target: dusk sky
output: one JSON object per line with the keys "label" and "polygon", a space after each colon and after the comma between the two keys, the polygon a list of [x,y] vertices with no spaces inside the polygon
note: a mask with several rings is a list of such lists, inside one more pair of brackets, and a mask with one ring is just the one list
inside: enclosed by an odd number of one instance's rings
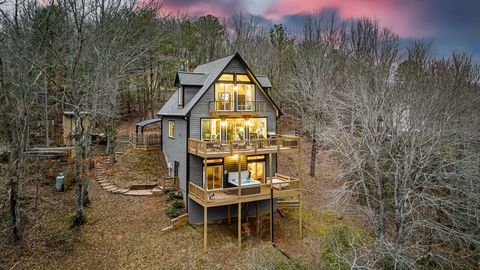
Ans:
{"label": "dusk sky", "polygon": [[283,23],[292,34],[299,34],[304,19],[307,14],[336,11],[343,20],[350,20],[362,17],[376,18],[382,25],[391,28],[395,33],[399,34],[403,44],[412,39],[422,39],[433,40],[434,52],[439,56],[449,55],[453,48],[470,52],[473,56],[475,62],[480,64],[480,0],[167,0],[165,9],[169,12],[176,13],[185,13],[195,16],[211,14],[221,17],[227,18],[236,12],[250,13],[261,16],[264,20],[266,25],[270,26],[275,23]]}

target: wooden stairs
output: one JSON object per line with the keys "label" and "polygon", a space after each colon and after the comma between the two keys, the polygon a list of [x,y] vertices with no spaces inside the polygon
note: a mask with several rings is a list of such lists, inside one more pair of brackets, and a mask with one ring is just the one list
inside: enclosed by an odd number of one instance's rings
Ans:
{"label": "wooden stairs", "polygon": [[187,213],[171,220],[171,225],[163,229],[162,228],[162,233],[164,233],[177,229],[182,226],[187,224],[188,222],[188,213]]}

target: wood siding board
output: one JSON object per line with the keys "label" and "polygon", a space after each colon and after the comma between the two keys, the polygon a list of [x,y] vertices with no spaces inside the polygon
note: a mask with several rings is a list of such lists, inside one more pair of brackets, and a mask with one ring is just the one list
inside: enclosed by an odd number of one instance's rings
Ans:
{"label": "wood siding board", "polygon": [[184,103],[185,105],[192,100],[193,96],[199,91],[200,87],[198,86],[191,86],[185,85],[184,88]]}
{"label": "wood siding board", "polygon": [[223,72],[224,73],[246,73],[246,71],[241,62],[236,58],[234,58],[225,68]]}
{"label": "wood siding board", "polygon": [[168,135],[168,132],[162,132],[162,139],[163,149],[167,164],[170,163],[173,169],[174,161],[179,161],[179,167],[178,171],[180,183],[180,188],[184,194],[184,200],[187,196],[186,193],[186,166],[187,150],[186,146],[187,126],[187,121],[182,117],[168,117],[164,116],[162,120],[162,130],[168,130],[168,125],[169,121],[175,121],[175,128],[174,133],[175,137],[171,139]]}

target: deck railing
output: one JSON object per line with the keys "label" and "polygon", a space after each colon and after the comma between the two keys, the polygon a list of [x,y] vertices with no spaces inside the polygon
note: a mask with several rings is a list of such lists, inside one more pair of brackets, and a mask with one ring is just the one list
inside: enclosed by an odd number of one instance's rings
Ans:
{"label": "deck railing", "polygon": [[300,146],[300,137],[285,135],[278,136],[264,139],[240,140],[230,141],[203,141],[190,138],[188,141],[188,145],[189,153],[201,156],[218,155],[231,155],[237,153],[253,154],[265,152],[278,152],[283,150],[298,149]]}
{"label": "deck railing", "polygon": [[131,133],[129,137],[129,141],[132,146],[139,148],[160,148],[161,146],[161,134],[155,133],[141,134]]}
{"label": "deck railing", "polygon": [[210,114],[221,115],[242,114],[246,114],[267,113],[267,103],[264,101],[221,101],[215,100],[217,101],[209,101],[209,110]]}
{"label": "deck railing", "polygon": [[271,183],[269,176],[266,182],[258,185],[253,185],[238,187],[233,187],[209,190],[201,187],[190,181],[189,184],[189,197],[202,204],[207,205],[224,205],[236,203],[269,199],[273,196],[275,198],[287,196],[293,196],[298,194],[300,185],[299,179],[279,174],[275,174],[273,183]]}

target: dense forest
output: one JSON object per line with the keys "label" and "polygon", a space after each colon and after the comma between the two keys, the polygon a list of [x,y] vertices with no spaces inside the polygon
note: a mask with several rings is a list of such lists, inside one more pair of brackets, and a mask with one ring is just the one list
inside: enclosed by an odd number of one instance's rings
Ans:
{"label": "dense forest", "polygon": [[107,152],[114,153],[117,123],[124,117],[134,115],[140,119],[152,118],[174,91],[174,81],[177,70],[192,71],[197,65],[238,51],[257,74],[268,74],[273,86],[270,94],[287,116],[295,119],[297,129],[311,146],[309,174],[315,177],[318,151],[328,152],[342,168],[341,186],[331,192],[332,201],[339,204],[348,203],[366,215],[373,241],[349,243],[347,254],[334,258],[351,268],[382,268],[386,269],[429,268],[465,269],[478,267],[480,254],[480,69],[466,52],[453,51],[449,58],[435,58],[430,42],[425,40],[412,41],[406,48],[400,47],[399,36],[368,18],[345,22],[334,15],[312,15],[305,21],[302,33],[293,36],[282,24],[267,28],[253,15],[238,13],[228,20],[210,15],[195,17],[165,13],[159,1],[128,2],[117,0],[49,1],[15,0],[12,5],[0,2],[0,148],[2,155],[0,194],[1,238],[20,243],[24,224],[19,197],[34,196],[22,187],[34,181],[29,172],[34,161],[26,154],[31,147],[60,146],[59,133],[63,111],[72,111],[76,122],[74,130],[76,199],[74,224],[80,226],[85,222],[85,209],[88,205],[88,195],[91,125],[83,125],[83,119],[101,126],[108,139]]}

